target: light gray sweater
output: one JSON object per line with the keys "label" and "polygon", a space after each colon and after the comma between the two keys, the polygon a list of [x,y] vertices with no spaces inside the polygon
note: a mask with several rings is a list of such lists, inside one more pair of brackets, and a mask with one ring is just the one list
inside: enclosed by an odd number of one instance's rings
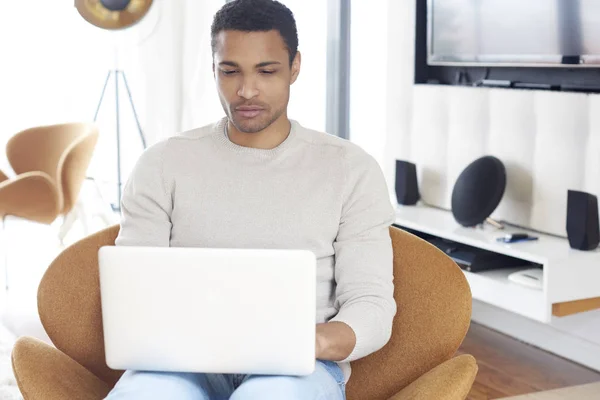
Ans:
{"label": "light gray sweater", "polygon": [[343,321],[355,331],[357,342],[352,354],[340,363],[347,380],[350,374],[349,362],[363,357],[383,347],[389,339],[396,306],[393,296],[393,260],[389,226],[395,221],[395,214],[381,169],[373,157],[351,142],[328,134],[306,129],[294,120],[287,139],[277,147],[269,150],[242,147],[230,141],[225,130],[226,118],[215,124],[185,132],[157,143],[147,149],[138,160],[124,188],[122,200],[121,229],[115,245],[170,246],[176,247],[308,249],[317,256],[317,323],[329,321]]}

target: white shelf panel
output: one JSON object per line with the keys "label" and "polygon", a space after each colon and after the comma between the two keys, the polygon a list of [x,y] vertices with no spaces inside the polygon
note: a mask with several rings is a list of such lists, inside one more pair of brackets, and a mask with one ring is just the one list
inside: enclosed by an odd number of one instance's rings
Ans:
{"label": "white shelf panel", "polygon": [[532,319],[544,323],[550,322],[551,318],[551,311],[546,302],[543,291],[516,284],[508,279],[508,275],[520,269],[514,268],[474,273],[463,271],[468,281],[471,288],[473,298],[498,307]]}
{"label": "white shelf panel", "polygon": [[590,256],[595,256],[595,260],[591,262],[585,263],[568,260],[550,261],[547,275],[549,284],[547,288],[549,294],[548,298],[551,303],[558,303],[590,298],[600,297],[600,248],[595,250],[588,252]]}

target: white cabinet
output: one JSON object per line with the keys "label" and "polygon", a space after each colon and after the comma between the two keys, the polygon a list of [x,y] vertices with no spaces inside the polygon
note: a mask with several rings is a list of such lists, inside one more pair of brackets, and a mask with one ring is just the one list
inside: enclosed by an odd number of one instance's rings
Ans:
{"label": "white cabinet", "polygon": [[[421,205],[415,206],[398,206],[396,222],[398,226],[437,237],[540,264],[543,269],[543,289],[539,290],[521,285],[508,280],[508,275],[516,269],[498,269],[475,273],[464,271],[471,287],[473,298],[541,322],[549,323],[553,316],[563,316],[600,307],[600,248],[593,251],[580,251],[569,248],[568,239],[506,226],[503,230],[487,224],[482,227],[469,228],[460,226],[454,219],[450,211]],[[514,232],[526,232],[539,237],[537,241],[527,241],[508,244],[496,241],[498,237]]]}

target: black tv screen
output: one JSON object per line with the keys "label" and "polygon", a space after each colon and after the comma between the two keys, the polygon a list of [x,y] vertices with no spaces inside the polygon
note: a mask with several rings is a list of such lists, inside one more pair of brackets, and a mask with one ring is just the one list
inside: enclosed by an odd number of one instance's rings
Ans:
{"label": "black tv screen", "polygon": [[600,0],[428,0],[428,56],[427,61],[429,65],[512,66],[591,67],[600,68]]}

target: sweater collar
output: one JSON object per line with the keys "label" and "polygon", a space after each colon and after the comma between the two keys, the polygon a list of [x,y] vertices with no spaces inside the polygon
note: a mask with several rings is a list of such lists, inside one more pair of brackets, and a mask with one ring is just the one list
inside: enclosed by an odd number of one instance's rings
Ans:
{"label": "sweater collar", "polygon": [[272,158],[284,152],[294,141],[298,133],[298,124],[295,120],[290,120],[291,128],[287,138],[280,144],[274,148],[270,149],[260,149],[238,145],[230,140],[227,134],[228,117],[223,117],[215,126],[215,137],[218,143],[239,154],[247,154],[265,158]]}

